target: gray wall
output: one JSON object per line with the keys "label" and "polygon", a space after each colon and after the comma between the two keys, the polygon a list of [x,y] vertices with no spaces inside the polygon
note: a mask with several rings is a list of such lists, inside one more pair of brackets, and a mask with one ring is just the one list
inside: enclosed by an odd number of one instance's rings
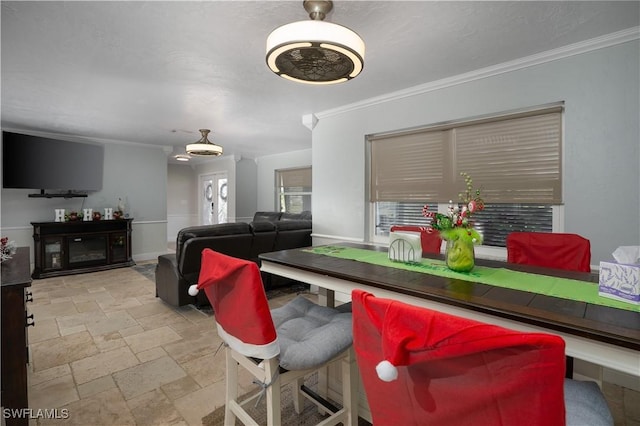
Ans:
{"label": "gray wall", "polygon": [[257,162],[253,159],[243,159],[237,162],[236,171],[237,181],[236,218],[240,221],[250,222],[257,210]]}
{"label": "gray wall", "polygon": [[33,247],[33,229],[29,223],[39,221],[53,221],[55,208],[80,211],[84,208],[90,208],[104,213],[104,207],[117,207],[119,197],[127,203],[125,213],[134,218],[132,238],[132,248],[134,259],[142,260],[151,259],[166,251],[167,183],[167,158],[161,147],[148,147],[137,145],[105,143],[103,187],[101,191],[92,193],[86,198],[60,199],[28,198],[28,194],[39,191],[16,189],[1,189],[1,217],[2,235],[16,241],[16,245]]}
{"label": "gray wall", "polygon": [[640,139],[639,120],[640,42],[637,40],[525,68],[414,94],[318,114],[319,121],[313,132],[312,144],[313,166],[313,208],[315,244],[324,238],[362,241],[367,239],[366,220],[369,202],[365,189],[365,135],[551,103],[565,101],[564,180],[564,231],[583,235],[592,242],[592,265],[611,258],[611,252],[619,245],[640,245]]}
{"label": "gray wall", "polygon": [[167,237],[169,242],[175,242],[177,233],[180,229],[198,224],[198,209],[197,193],[198,183],[194,168],[190,165],[186,164],[168,164],[167,169]]}

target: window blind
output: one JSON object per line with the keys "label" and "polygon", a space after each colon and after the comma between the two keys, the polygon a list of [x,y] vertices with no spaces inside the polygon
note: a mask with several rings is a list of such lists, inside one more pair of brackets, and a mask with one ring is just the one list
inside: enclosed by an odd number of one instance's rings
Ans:
{"label": "window blind", "polygon": [[482,188],[482,197],[494,203],[529,203],[558,204],[562,203],[561,168],[561,116],[558,112],[460,127],[453,129],[453,149],[455,153],[453,166],[456,188],[459,192],[464,189],[464,178],[460,176],[460,172],[467,172]]}
{"label": "window blind", "polygon": [[297,191],[310,191],[312,186],[312,170],[309,166],[305,168],[301,168],[282,170],[276,170],[277,182],[277,186],[280,188],[285,188],[285,192],[294,189]]}
{"label": "window blind", "polygon": [[458,194],[464,190],[465,184],[459,172],[465,172],[473,178],[474,184],[482,187],[483,198],[490,203],[513,203],[562,204],[561,156],[562,150],[562,107],[553,107],[528,112],[433,126],[415,131],[368,137],[371,144],[371,201],[410,201],[446,203],[450,200],[458,201]]}
{"label": "window blind", "polygon": [[425,202],[438,199],[442,196],[443,181],[446,164],[446,154],[444,140],[445,132],[428,132],[412,133],[373,139],[371,147],[371,201],[412,201]]}

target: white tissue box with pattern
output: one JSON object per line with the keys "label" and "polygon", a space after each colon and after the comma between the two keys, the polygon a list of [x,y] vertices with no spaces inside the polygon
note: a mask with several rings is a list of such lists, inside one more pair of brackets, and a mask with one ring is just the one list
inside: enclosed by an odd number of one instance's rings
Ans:
{"label": "white tissue box with pattern", "polygon": [[631,303],[640,304],[640,265],[628,265],[609,262],[600,262],[599,281],[599,295]]}

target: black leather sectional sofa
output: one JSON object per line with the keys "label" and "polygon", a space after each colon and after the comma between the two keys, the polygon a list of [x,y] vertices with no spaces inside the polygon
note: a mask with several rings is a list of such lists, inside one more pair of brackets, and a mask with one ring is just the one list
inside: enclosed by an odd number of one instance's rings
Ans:
{"label": "black leather sectional sofa", "polygon": [[[181,306],[189,304],[204,305],[208,304],[206,297],[202,291],[195,297],[188,295],[188,287],[197,283],[200,270],[201,253],[205,247],[232,256],[253,261],[259,264],[259,255],[267,252],[311,246],[312,242],[311,238],[312,224],[310,211],[297,214],[274,212],[256,212],[251,223],[242,222],[189,227],[179,230],[177,237],[175,254],[159,255],[156,270],[156,296],[173,306]],[[264,286],[271,286],[272,278],[263,274]]]}

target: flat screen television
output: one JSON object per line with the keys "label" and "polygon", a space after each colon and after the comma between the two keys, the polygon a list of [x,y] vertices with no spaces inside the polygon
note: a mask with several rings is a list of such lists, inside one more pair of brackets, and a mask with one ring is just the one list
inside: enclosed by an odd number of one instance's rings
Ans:
{"label": "flat screen television", "polygon": [[60,196],[60,194],[47,194],[46,191],[61,191],[68,196],[82,196],[82,193],[101,190],[103,181],[104,146],[98,145],[66,141],[2,131],[2,142],[3,188],[40,189],[40,196]]}

